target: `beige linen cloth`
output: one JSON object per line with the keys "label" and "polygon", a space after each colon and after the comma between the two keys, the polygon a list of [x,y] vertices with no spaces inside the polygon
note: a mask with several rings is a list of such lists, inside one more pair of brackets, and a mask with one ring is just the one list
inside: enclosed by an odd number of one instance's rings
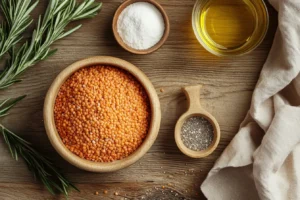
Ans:
{"label": "beige linen cloth", "polygon": [[251,107],[246,118],[242,124],[238,133],[217,161],[200,188],[209,200],[254,200],[258,199],[267,200],[300,200],[300,84],[300,0],[270,0],[270,2],[278,11],[279,15],[278,28],[271,51],[261,73],[260,77],[253,94]]}

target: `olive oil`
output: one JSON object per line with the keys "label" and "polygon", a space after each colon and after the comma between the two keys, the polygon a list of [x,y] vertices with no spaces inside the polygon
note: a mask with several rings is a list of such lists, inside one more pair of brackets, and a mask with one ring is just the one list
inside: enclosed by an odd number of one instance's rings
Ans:
{"label": "olive oil", "polygon": [[253,49],[261,42],[265,35],[268,27],[268,14],[264,2],[261,0],[199,0],[195,5],[193,17],[193,26],[199,41],[201,42],[203,46],[211,52],[217,55],[238,55],[246,53]]}
{"label": "olive oil", "polygon": [[241,0],[215,0],[206,5],[201,13],[200,19],[201,27],[207,35],[211,42],[217,45],[221,48],[227,49],[231,49],[236,48],[243,45],[250,39],[253,32],[255,28],[255,13],[252,7]]}

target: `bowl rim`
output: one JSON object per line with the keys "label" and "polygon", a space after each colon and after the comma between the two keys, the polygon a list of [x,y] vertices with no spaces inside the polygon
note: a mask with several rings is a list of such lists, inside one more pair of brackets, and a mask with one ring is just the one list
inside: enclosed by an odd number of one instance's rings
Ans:
{"label": "bowl rim", "polygon": [[[137,54],[143,55],[152,53],[159,49],[166,41],[169,35],[170,31],[170,22],[167,14],[165,10],[159,3],[154,0],[125,0],[117,9],[114,15],[112,24],[112,28],[114,36],[119,45],[124,49],[132,53]],[[123,10],[128,6],[137,2],[145,2],[149,3],[153,5],[159,10],[162,15],[164,19],[165,26],[165,30],[163,36],[157,44],[148,49],[142,50],[135,49],[127,45],[122,39],[118,33],[117,29],[117,25],[118,19]]]}
{"label": "bowl rim", "polygon": [[200,0],[196,0],[194,5],[191,18],[192,24],[192,28],[195,36],[198,41],[202,46],[205,49],[212,54],[217,56],[220,57],[230,57],[228,56],[235,57],[239,57],[250,53],[256,49],[264,40],[268,32],[270,24],[269,13],[268,9],[265,2],[263,1],[259,1],[258,3],[261,8],[261,9],[265,10],[264,16],[265,24],[264,29],[261,30],[261,32],[260,36],[254,44],[247,49],[240,53],[236,53],[236,49],[232,50],[229,51],[225,50],[221,53],[212,48],[208,47],[203,40],[200,35],[201,35],[198,31],[198,26],[199,26],[196,22],[199,18],[197,14],[199,9],[201,8],[201,4],[206,4],[210,2],[209,0],[204,1]]}
{"label": "bowl rim", "polygon": [[[95,56],[97,57],[92,57],[78,61],[72,64],[59,73],[51,85],[47,93],[44,103],[43,113],[45,129],[50,142],[57,152],[67,161],[71,164],[81,169],[92,172],[113,172],[122,169],[131,165],[137,161],[150,149],[157,137],[159,131],[161,119],[161,112],[159,99],[155,89],[151,82],[148,78],[142,71],[132,64],[124,60],[118,58],[106,56]],[[148,95],[151,107],[151,120],[149,130],[147,135],[140,147],[133,153],[126,158],[109,163],[93,162],[79,157],[71,152],[63,143],[56,129],[54,118],[54,106],[56,98],[62,84],[76,71],[85,67],[94,66],[96,65],[108,65],[122,69],[129,72],[131,74],[140,82],[145,89]]]}

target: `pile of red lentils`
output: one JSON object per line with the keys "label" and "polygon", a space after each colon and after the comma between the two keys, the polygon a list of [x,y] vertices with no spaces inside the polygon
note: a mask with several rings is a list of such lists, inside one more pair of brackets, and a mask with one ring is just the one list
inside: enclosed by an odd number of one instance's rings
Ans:
{"label": "pile of red lentils", "polygon": [[71,76],[61,87],[55,102],[54,115],[57,130],[63,142],[70,151],[82,158],[97,162],[109,162],[122,159],[130,155],[141,145],[148,132],[151,116],[151,110],[148,96],[145,90],[138,80],[126,71],[110,66],[94,66],[80,69]]}

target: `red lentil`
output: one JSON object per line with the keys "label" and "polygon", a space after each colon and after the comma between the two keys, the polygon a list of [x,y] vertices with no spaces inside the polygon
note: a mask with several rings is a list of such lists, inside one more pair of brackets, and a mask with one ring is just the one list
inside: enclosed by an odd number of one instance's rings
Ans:
{"label": "red lentil", "polygon": [[142,143],[148,132],[151,115],[151,111],[149,99],[145,90],[138,80],[137,80],[129,73],[117,68],[109,66],[94,66],[80,69],[71,76],[66,81],[61,87],[55,102],[54,115],[57,130],[63,142],[69,150],[78,156],[85,159],[97,162],[109,162],[122,159],[133,153]]}

